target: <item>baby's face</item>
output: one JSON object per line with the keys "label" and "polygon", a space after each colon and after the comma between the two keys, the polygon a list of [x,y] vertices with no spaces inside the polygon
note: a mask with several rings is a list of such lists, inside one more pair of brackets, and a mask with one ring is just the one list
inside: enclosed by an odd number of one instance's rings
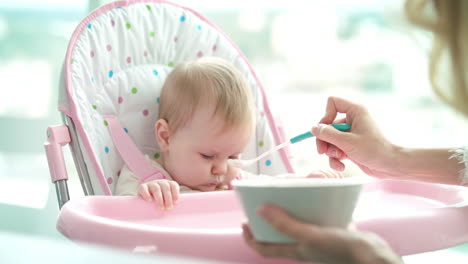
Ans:
{"label": "baby's face", "polygon": [[193,118],[188,125],[180,129],[173,135],[169,139],[168,151],[164,153],[164,164],[165,168],[178,183],[197,190],[204,191],[212,191],[221,186],[227,184],[237,176],[238,170],[227,163],[228,159],[234,159],[239,157],[240,153],[244,150],[251,138],[253,133],[252,123],[237,127],[223,127],[224,123],[219,117],[214,117],[209,109],[202,109],[195,112]]}

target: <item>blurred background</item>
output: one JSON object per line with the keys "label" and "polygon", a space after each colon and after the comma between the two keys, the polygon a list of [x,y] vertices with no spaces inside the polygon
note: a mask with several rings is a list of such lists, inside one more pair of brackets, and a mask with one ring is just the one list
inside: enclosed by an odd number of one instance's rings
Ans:
{"label": "blurred background", "polygon": [[[240,48],[248,58],[264,86],[274,114],[281,120],[289,136],[305,132],[323,116],[328,95],[337,95],[366,105],[385,135],[396,144],[425,147],[453,147],[467,144],[468,122],[445,106],[433,94],[427,77],[427,55],[430,45],[430,36],[410,26],[403,15],[401,0],[302,1],[298,0],[280,1],[255,1],[173,0],[203,14],[226,33]],[[110,1],[100,0],[22,0],[10,1],[0,0],[0,123],[0,230],[53,237],[63,239],[55,229],[55,221],[58,214],[54,187],[51,183],[43,147],[47,126],[62,123],[57,107],[58,81],[69,38],[77,25],[90,11]],[[314,140],[292,145],[293,163],[298,172],[328,167],[328,160],[316,154]],[[468,259],[468,246],[464,245],[450,249],[407,257],[407,263],[439,263],[442,259],[447,263],[463,263],[455,261]],[[70,176],[71,198],[83,195],[68,148],[64,149]],[[361,173],[357,167],[348,162],[346,175],[356,175]]]}

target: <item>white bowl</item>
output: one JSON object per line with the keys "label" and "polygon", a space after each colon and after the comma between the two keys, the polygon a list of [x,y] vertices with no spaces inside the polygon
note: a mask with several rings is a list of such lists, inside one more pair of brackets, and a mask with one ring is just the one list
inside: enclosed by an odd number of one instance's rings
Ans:
{"label": "white bowl", "polygon": [[362,186],[366,182],[365,178],[352,177],[341,179],[317,179],[313,178],[293,179],[283,178],[238,180],[233,182],[236,193],[241,202],[252,232],[256,240],[264,242],[289,243],[294,242],[294,240],[284,235],[277,232],[264,220],[256,212],[260,206],[267,203],[276,205],[284,209],[292,216],[302,221],[322,226],[337,227],[347,227],[352,217]]}

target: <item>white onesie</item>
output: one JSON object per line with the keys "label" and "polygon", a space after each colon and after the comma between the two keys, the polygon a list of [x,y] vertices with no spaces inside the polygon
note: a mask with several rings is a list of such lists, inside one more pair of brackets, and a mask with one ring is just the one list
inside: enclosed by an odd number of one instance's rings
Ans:
{"label": "white onesie", "polygon": [[464,168],[460,173],[460,179],[459,181],[461,185],[468,185],[468,146],[464,146],[466,147],[457,148],[451,151],[455,153],[449,158],[456,158],[459,162],[464,164]]}

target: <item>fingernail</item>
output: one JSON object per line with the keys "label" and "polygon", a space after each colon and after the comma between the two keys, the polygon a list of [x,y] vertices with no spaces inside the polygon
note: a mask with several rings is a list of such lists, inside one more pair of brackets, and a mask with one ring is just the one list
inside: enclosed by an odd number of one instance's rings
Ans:
{"label": "fingernail", "polygon": [[321,129],[325,126],[327,125],[323,124],[319,123],[319,124],[313,126],[311,130],[312,130],[312,132],[314,135],[320,132]]}
{"label": "fingernail", "polygon": [[332,157],[338,158],[336,157],[338,157],[338,152],[335,150],[334,149],[331,153]]}

